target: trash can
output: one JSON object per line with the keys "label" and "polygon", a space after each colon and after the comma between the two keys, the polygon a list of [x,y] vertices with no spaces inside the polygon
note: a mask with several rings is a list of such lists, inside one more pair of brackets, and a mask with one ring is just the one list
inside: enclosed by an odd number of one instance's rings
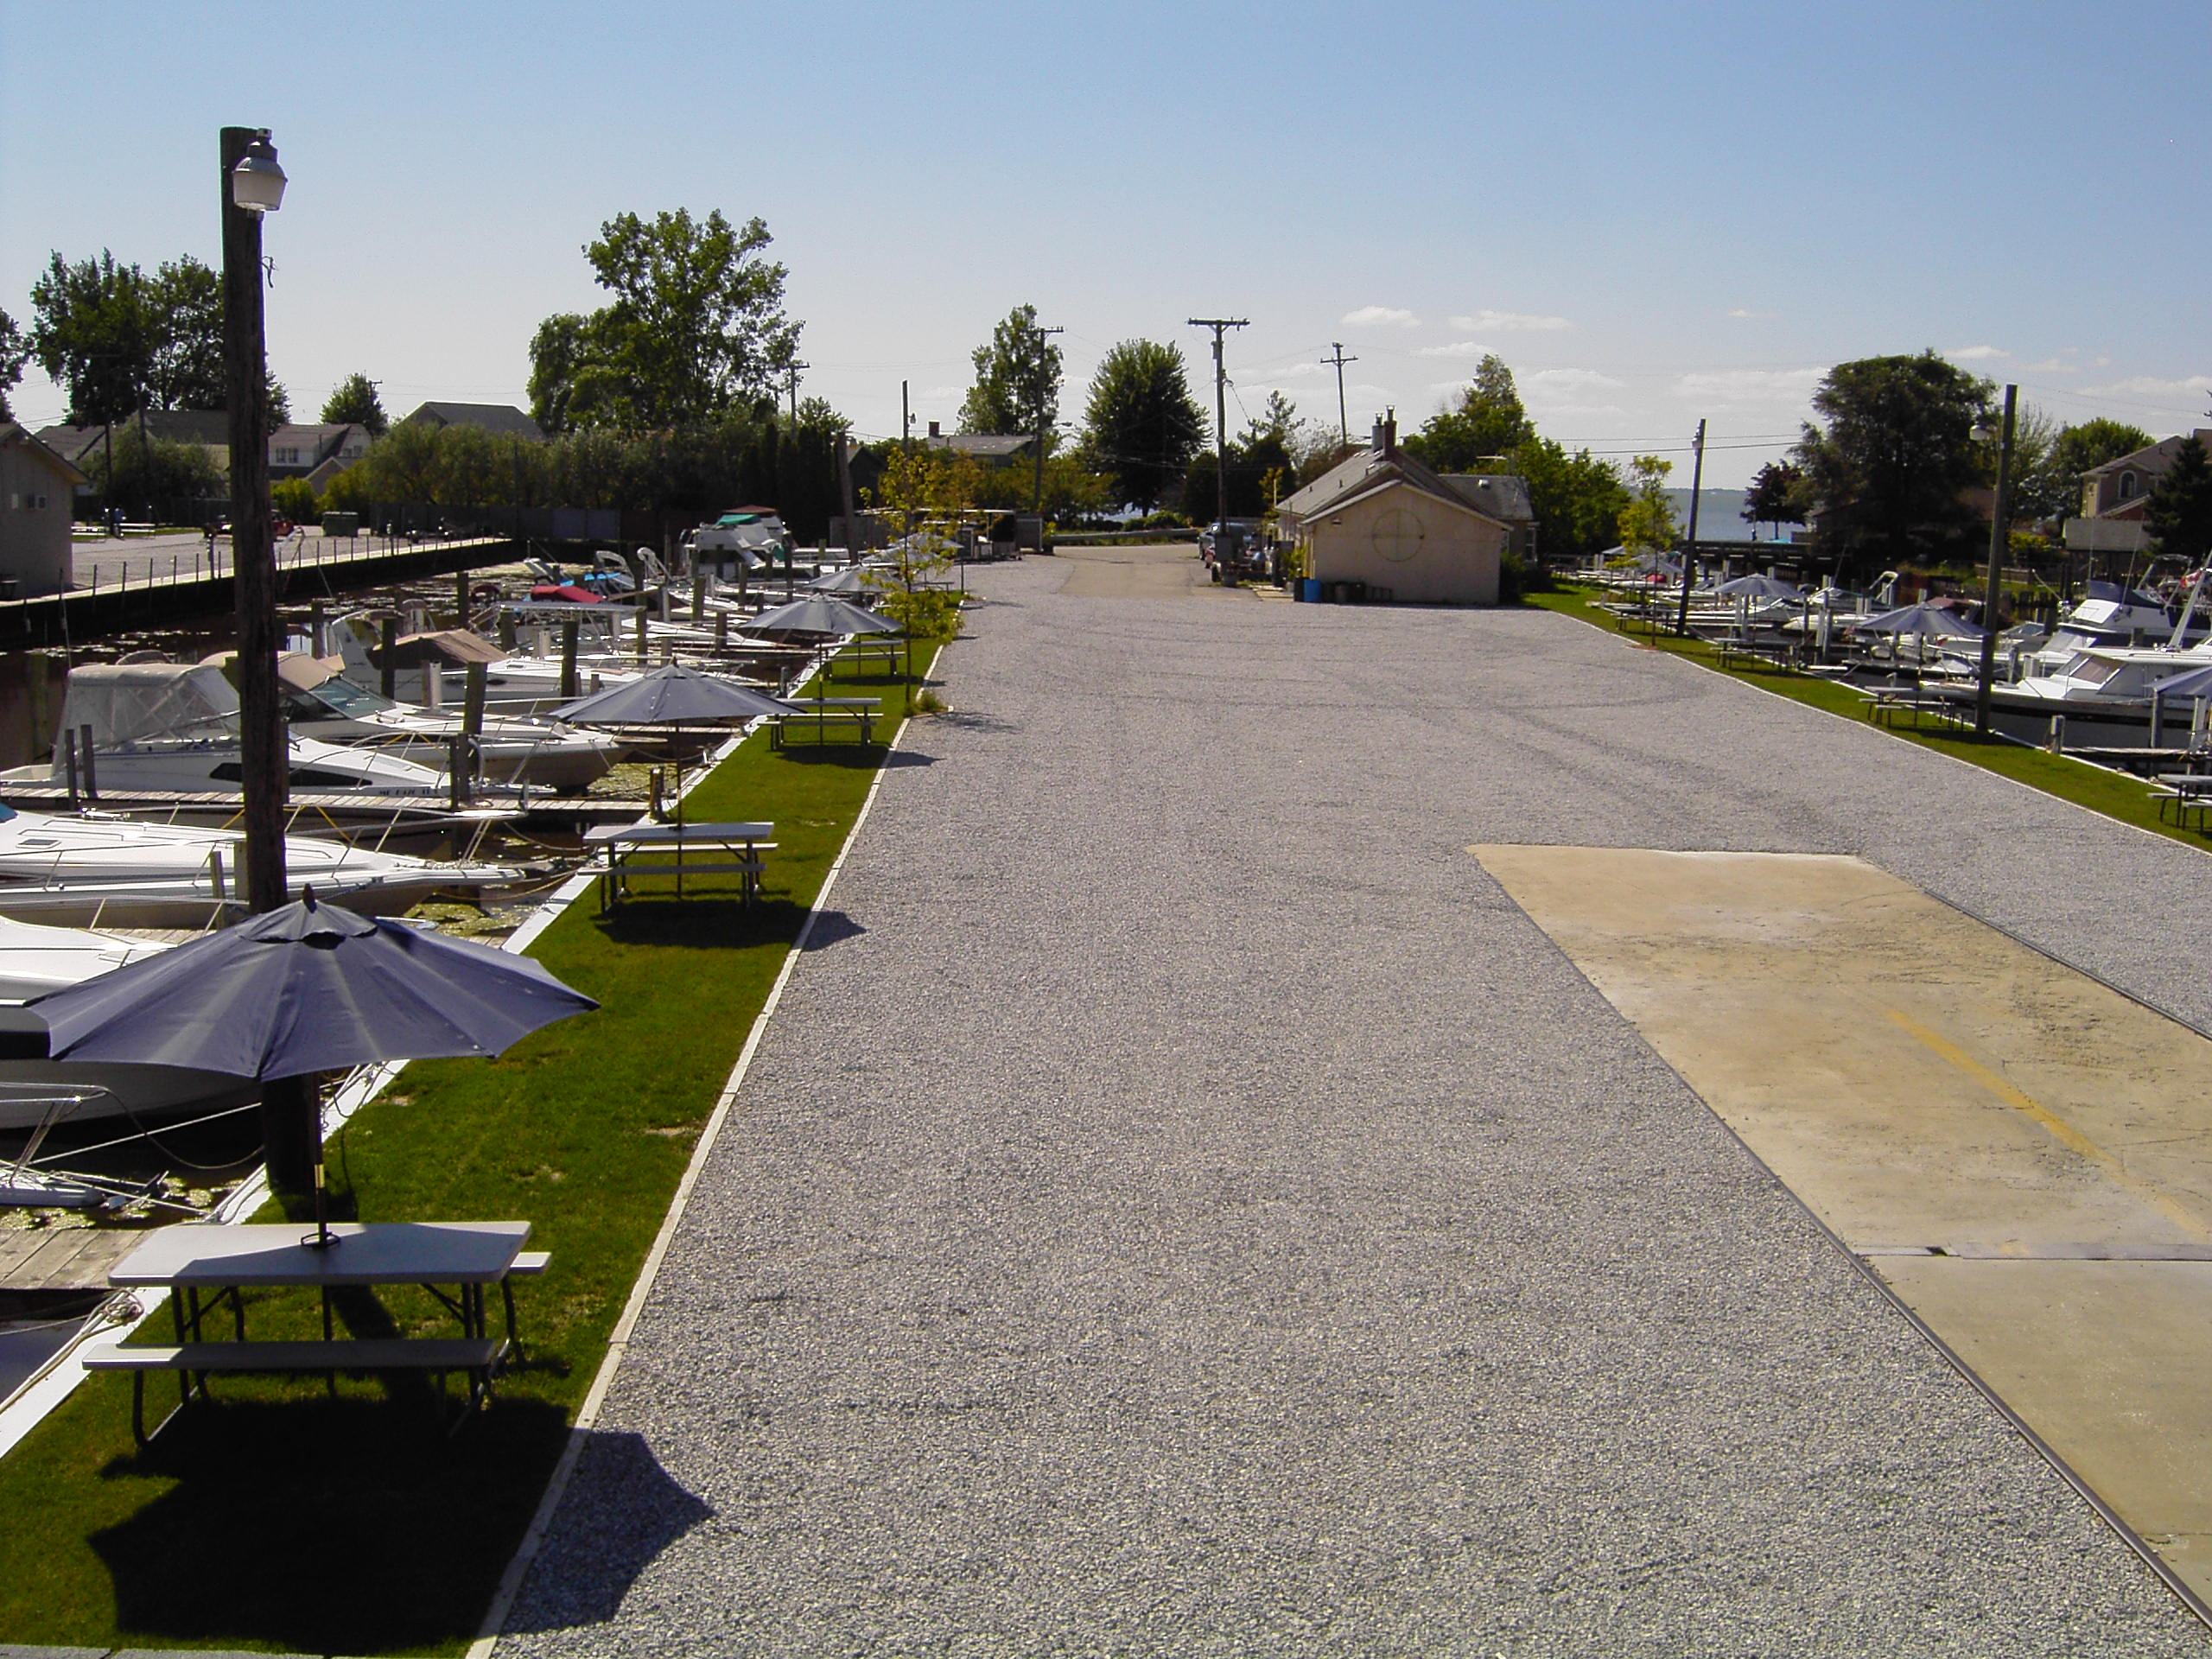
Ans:
{"label": "trash can", "polygon": [[1300,578],[1298,582],[1300,599],[1308,603],[1320,603],[1321,594],[1321,582],[1316,578]]}

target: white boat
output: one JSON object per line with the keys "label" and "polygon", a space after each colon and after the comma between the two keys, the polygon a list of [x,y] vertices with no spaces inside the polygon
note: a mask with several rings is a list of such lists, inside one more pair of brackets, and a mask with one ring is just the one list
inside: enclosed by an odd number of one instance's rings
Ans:
{"label": "white boat", "polygon": [[[216,1109],[255,1099],[258,1090],[250,1080],[196,1069],[127,1063],[0,1058],[0,1131],[35,1128],[50,1116],[65,1122]],[[78,983],[170,948],[164,943],[130,938],[114,933],[33,924],[0,915],[0,1004],[14,1005]],[[27,1201],[53,1201],[50,1193]]]}
{"label": "white boat", "polygon": [[[286,653],[278,660],[287,724],[295,735],[353,747],[366,747],[442,772],[449,767],[453,743],[465,734],[463,718],[388,699],[340,676],[330,664],[302,653]],[[494,784],[537,785],[569,793],[582,790],[610,771],[622,752],[616,740],[553,722],[493,715],[484,720],[475,741],[481,777]]]}
{"label": "white boat", "polygon": [[[77,760],[83,766],[82,734],[88,729],[94,779],[115,791],[236,791],[242,779],[238,696],[220,670],[207,664],[130,663],[79,666],[68,673],[61,719],[62,739],[78,738]],[[302,792],[385,794],[430,798],[445,793],[444,774],[397,756],[293,736],[289,739],[288,763],[291,788]],[[62,784],[69,781],[70,743],[60,741],[49,766],[17,767],[0,775],[10,781]]]}
{"label": "white boat", "polygon": [[[143,823],[111,814],[45,815],[0,806],[0,916],[93,926],[198,927],[239,909],[244,837],[228,830]],[[318,897],[368,914],[397,913],[441,891],[480,893],[518,882],[527,872],[500,865],[438,863],[336,842],[289,836],[285,840],[288,889],[296,896],[312,885]]]}

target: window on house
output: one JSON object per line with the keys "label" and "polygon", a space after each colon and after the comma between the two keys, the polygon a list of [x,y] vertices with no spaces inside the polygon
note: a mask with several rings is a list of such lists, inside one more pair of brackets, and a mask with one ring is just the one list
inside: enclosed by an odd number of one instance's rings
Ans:
{"label": "window on house", "polygon": [[2131,472],[2124,472],[2119,478],[2119,498],[2123,500],[2131,499],[2137,491],[2137,477]]}

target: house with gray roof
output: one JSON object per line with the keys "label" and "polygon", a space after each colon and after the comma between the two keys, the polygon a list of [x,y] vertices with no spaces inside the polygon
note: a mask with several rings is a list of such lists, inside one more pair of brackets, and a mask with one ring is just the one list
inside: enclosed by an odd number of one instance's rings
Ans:
{"label": "house with gray roof", "polygon": [[533,442],[543,442],[544,434],[530,416],[514,406],[435,401],[423,403],[404,418],[405,423],[425,423],[440,428],[456,425],[475,427],[501,437],[517,437]]}
{"label": "house with gray roof", "polygon": [[1370,445],[1277,504],[1279,533],[1299,548],[1306,575],[1323,583],[1357,582],[1370,601],[1490,606],[1497,602],[1503,557],[1534,530],[1524,481],[1494,474],[1444,478],[1397,447],[1395,416],[1377,421]]}
{"label": "house with gray roof", "polygon": [[1006,462],[1034,449],[1035,435],[961,433],[944,434],[938,421],[931,421],[924,443],[930,448],[969,455],[984,462]]}
{"label": "house with gray roof", "polygon": [[[2134,552],[2149,544],[2145,511],[2152,490],[2173,464],[2188,437],[2177,435],[2088,470],[2082,475],[2082,496],[2080,516],[2064,521],[2066,546],[2075,550]],[[2212,449],[2212,429],[2197,429],[2192,435]]]}
{"label": "house with gray roof", "polygon": [[10,597],[28,597],[59,591],[70,586],[73,490],[87,480],[83,471],[15,422],[0,423],[0,592]]}

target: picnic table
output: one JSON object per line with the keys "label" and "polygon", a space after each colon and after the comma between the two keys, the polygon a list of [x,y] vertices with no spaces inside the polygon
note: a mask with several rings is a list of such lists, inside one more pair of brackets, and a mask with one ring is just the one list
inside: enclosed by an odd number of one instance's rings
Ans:
{"label": "picnic table", "polygon": [[[2205,829],[2212,811],[2212,774],[2193,772],[2155,773],[2152,793],[2158,803],[2161,823],[2167,822],[2167,811],[2172,809],[2177,827]],[[2190,822],[2192,813],[2196,820],[2192,827]]]}
{"label": "picnic table", "polygon": [[880,715],[881,699],[874,697],[827,697],[789,700],[790,713],[772,717],[770,723],[771,748],[785,748],[795,736],[810,736],[817,744],[826,742],[831,731],[853,731],[862,746],[874,742],[874,728]]}
{"label": "picnic table", "polygon": [[[676,898],[683,898],[685,876],[740,875],[743,903],[757,903],[763,866],[760,854],[775,849],[773,822],[715,823],[680,823],[601,827],[585,832],[585,844],[606,852],[606,863],[600,867],[601,914],[634,895],[632,886],[640,875],[673,876]],[[702,852],[720,855],[703,863],[685,855]],[[670,861],[657,861],[672,853]]]}
{"label": "picnic table", "polygon": [[[179,1376],[180,1410],[206,1392],[212,1373],[323,1373],[334,1381],[337,1371],[427,1370],[439,1376],[458,1371],[471,1379],[463,1415],[489,1395],[496,1371],[515,1342],[512,1279],[543,1271],[547,1257],[522,1250],[531,1228],[526,1221],[476,1223],[335,1224],[329,1230],[335,1242],[319,1248],[297,1223],[226,1226],[180,1225],[159,1230],[109,1272],[111,1287],[168,1292],[175,1339],[173,1344],[95,1346],[80,1356],[85,1369],[128,1370],[133,1378],[132,1427],[141,1445],[150,1437],[144,1426],[144,1379],[150,1371],[171,1370]],[[342,1339],[334,1337],[330,1298],[334,1287],[422,1286],[457,1318],[461,1337]],[[245,1328],[246,1290],[313,1287],[321,1294],[322,1339],[249,1340]],[[495,1285],[501,1290],[506,1318],[504,1335],[489,1333],[486,1292]],[[208,1317],[228,1301],[232,1332],[227,1339],[210,1339]]]}

